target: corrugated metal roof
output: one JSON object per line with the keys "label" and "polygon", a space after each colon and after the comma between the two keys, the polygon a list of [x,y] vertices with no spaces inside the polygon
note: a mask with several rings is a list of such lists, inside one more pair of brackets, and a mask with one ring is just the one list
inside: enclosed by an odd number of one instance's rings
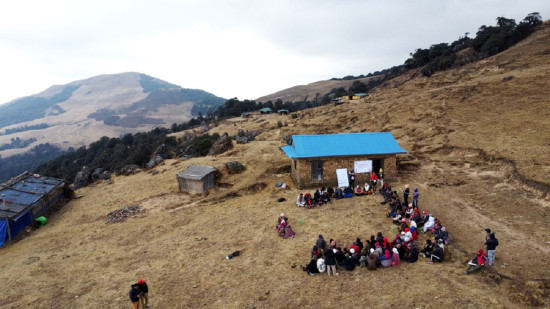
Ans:
{"label": "corrugated metal roof", "polygon": [[47,194],[58,187],[63,187],[65,184],[63,180],[54,178],[25,173],[8,182],[0,185],[0,217],[7,217],[11,218],[18,215],[23,211]]}
{"label": "corrugated metal roof", "polygon": [[381,132],[377,133],[348,133],[315,135],[292,135],[292,145],[284,146],[281,149],[291,158],[302,158],[319,157],[342,156],[367,155],[409,153],[401,148],[393,136],[390,132]]}
{"label": "corrugated metal roof", "polygon": [[186,179],[196,180],[200,180],[204,178],[204,177],[212,172],[216,171],[217,169],[211,166],[190,165],[186,170],[185,170],[180,173],[177,174],[177,176]]}

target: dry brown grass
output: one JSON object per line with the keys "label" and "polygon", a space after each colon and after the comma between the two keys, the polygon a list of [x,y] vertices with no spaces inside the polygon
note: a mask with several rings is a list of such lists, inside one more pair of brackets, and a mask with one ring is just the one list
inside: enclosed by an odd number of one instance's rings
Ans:
{"label": "dry brown grass", "polygon": [[[83,198],[72,201],[51,217],[47,226],[32,232],[30,236],[0,251],[0,279],[5,287],[0,296],[0,306],[6,308],[129,308],[128,291],[131,283],[142,277],[148,280],[152,308],[252,308],[419,307],[423,308],[468,307],[510,308],[549,305],[549,240],[545,228],[549,214],[550,119],[548,109],[550,74],[550,27],[546,23],[543,29],[521,44],[495,57],[465,67],[436,74],[431,78],[404,76],[376,90],[366,103],[324,107],[299,112],[297,117],[272,115],[247,119],[232,119],[214,128],[214,132],[235,134],[239,128],[264,130],[257,140],[215,157],[196,158],[173,165],[171,160],[156,168],[162,173],[153,176],[150,171],[127,177],[115,177],[112,185],[100,183],[77,191]],[[298,193],[287,174],[281,172],[290,162],[280,149],[283,135],[292,134],[376,131],[389,130],[411,154],[401,158],[399,175],[390,182],[399,190],[407,184],[421,188],[420,208],[428,210],[440,218],[452,236],[443,265],[429,265],[421,258],[418,263],[370,272],[361,268],[329,278],[325,274],[312,277],[299,270],[299,265],[307,262],[310,250],[319,234],[335,239],[341,245],[358,237],[364,239],[379,231],[390,235],[393,227],[385,216],[386,207],[379,204],[380,196],[346,199],[312,210],[299,209],[293,202]],[[191,164],[212,165],[220,169],[222,187],[211,190],[207,196],[179,193],[175,174]],[[483,245],[486,227],[492,227],[500,241],[494,269],[464,276],[465,262]],[[106,224],[107,213],[134,203],[145,208],[141,213],[121,223]],[[279,212],[285,212],[297,234],[295,239],[285,240],[278,238],[274,229]],[[242,174],[232,175],[225,170],[223,163],[234,160],[242,161],[248,167]],[[241,256],[228,261],[224,256],[236,250],[242,250]],[[284,191],[275,187],[276,182],[288,182],[291,188]],[[515,77],[507,83],[501,79],[509,74]],[[277,120],[289,125],[278,129]],[[285,197],[287,202],[277,203],[278,197]]]}

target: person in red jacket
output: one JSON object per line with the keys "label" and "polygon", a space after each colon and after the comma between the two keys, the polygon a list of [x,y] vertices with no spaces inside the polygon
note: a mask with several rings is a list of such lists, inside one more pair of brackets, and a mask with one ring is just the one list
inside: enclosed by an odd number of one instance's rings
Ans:
{"label": "person in red jacket", "polygon": [[476,257],[475,257],[468,263],[468,267],[466,271],[464,271],[464,274],[469,274],[473,272],[475,272],[482,268],[488,261],[488,259],[483,250],[484,249],[479,249]]}
{"label": "person in red jacket", "polygon": [[370,178],[371,184],[372,185],[373,193],[376,193],[377,184],[379,179],[376,173],[376,172],[373,171]]}

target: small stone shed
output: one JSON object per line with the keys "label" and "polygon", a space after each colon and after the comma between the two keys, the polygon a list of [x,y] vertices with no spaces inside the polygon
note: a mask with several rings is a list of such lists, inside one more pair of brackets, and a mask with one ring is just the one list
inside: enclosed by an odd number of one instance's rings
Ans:
{"label": "small stone shed", "polygon": [[208,190],[208,188],[214,187],[214,173],[218,170],[211,166],[192,165],[180,173],[177,174],[177,178],[179,185],[179,190],[194,193],[202,193]]}
{"label": "small stone shed", "polygon": [[[385,180],[390,180],[397,173],[396,160],[396,154],[409,153],[401,148],[390,132],[381,132],[379,133],[348,133],[313,135],[293,135],[290,144],[281,148],[290,159],[292,159],[291,170],[291,175],[298,188],[328,186],[336,186],[338,182],[335,170],[344,168],[348,170],[353,169],[356,161],[372,160],[372,170],[378,172],[381,167],[384,171]],[[355,185],[362,185],[370,179],[370,173],[357,173]]]}

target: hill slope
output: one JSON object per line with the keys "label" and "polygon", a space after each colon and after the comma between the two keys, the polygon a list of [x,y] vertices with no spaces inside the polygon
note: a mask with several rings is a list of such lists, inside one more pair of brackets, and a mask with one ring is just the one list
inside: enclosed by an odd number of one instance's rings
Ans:
{"label": "hill slope", "polygon": [[[112,184],[101,183],[78,191],[82,198],[72,201],[51,217],[47,226],[32,232],[30,236],[0,251],[0,279],[8,288],[0,296],[0,303],[7,308],[40,306],[67,308],[124,307],[129,305],[127,295],[131,283],[142,277],[149,281],[151,307],[269,308],[368,307],[489,307],[518,308],[549,305],[550,283],[548,233],[538,232],[550,214],[550,182],[547,176],[550,163],[550,119],[548,109],[550,74],[550,24],[546,23],[524,42],[499,55],[427,78],[411,72],[376,89],[365,104],[350,103],[299,112],[297,118],[275,115],[230,120],[214,128],[213,132],[236,134],[237,130],[263,129],[263,133],[252,143],[235,145],[234,149],[224,154],[178,162],[171,161],[155,168],[159,173],[144,172],[130,177],[115,177]],[[392,225],[385,216],[387,206],[381,205],[379,196],[355,197],[310,210],[295,207],[297,193],[287,172],[290,161],[280,149],[284,135],[366,131],[391,131],[403,148],[412,153],[399,159],[399,175],[389,181],[398,191],[407,184],[420,189],[419,207],[437,216],[453,238],[442,264],[430,265],[422,257],[417,263],[373,271],[358,269],[329,278],[324,274],[312,277],[298,269],[309,260],[311,248],[319,233],[343,246],[359,237],[363,240],[379,231],[391,238]],[[191,164],[202,164],[216,166],[221,171],[220,186],[204,197],[178,193],[175,174]],[[493,229],[500,241],[495,267],[467,276],[462,274],[467,262],[479,248],[483,248],[486,227]],[[124,206],[138,204],[145,210],[121,223],[106,224],[107,214]],[[297,234],[294,239],[284,240],[276,235],[274,228],[279,212],[285,212]],[[223,163],[238,159],[248,167],[242,174],[228,174]],[[228,261],[224,257],[235,250],[242,250],[241,256]],[[288,182],[292,188],[285,190],[274,187],[277,182]],[[418,241],[421,245],[429,235],[421,234]],[[289,124],[278,129],[277,121]],[[286,197],[286,202],[278,203],[278,197]]]}
{"label": "hill slope", "polygon": [[65,149],[87,145],[103,136],[116,137],[126,133],[133,133],[149,130],[157,126],[169,127],[171,124],[185,122],[200,111],[206,113],[209,106],[216,107],[224,103],[225,99],[217,97],[202,90],[183,88],[143,74],[130,72],[120,74],[102,75],[64,85],[53,86],[41,93],[32,96],[21,98],[0,106],[0,145],[11,144],[13,139],[18,138],[25,141],[33,141],[24,147],[17,145],[0,152],[3,157],[25,152],[39,143],[49,143]]}

